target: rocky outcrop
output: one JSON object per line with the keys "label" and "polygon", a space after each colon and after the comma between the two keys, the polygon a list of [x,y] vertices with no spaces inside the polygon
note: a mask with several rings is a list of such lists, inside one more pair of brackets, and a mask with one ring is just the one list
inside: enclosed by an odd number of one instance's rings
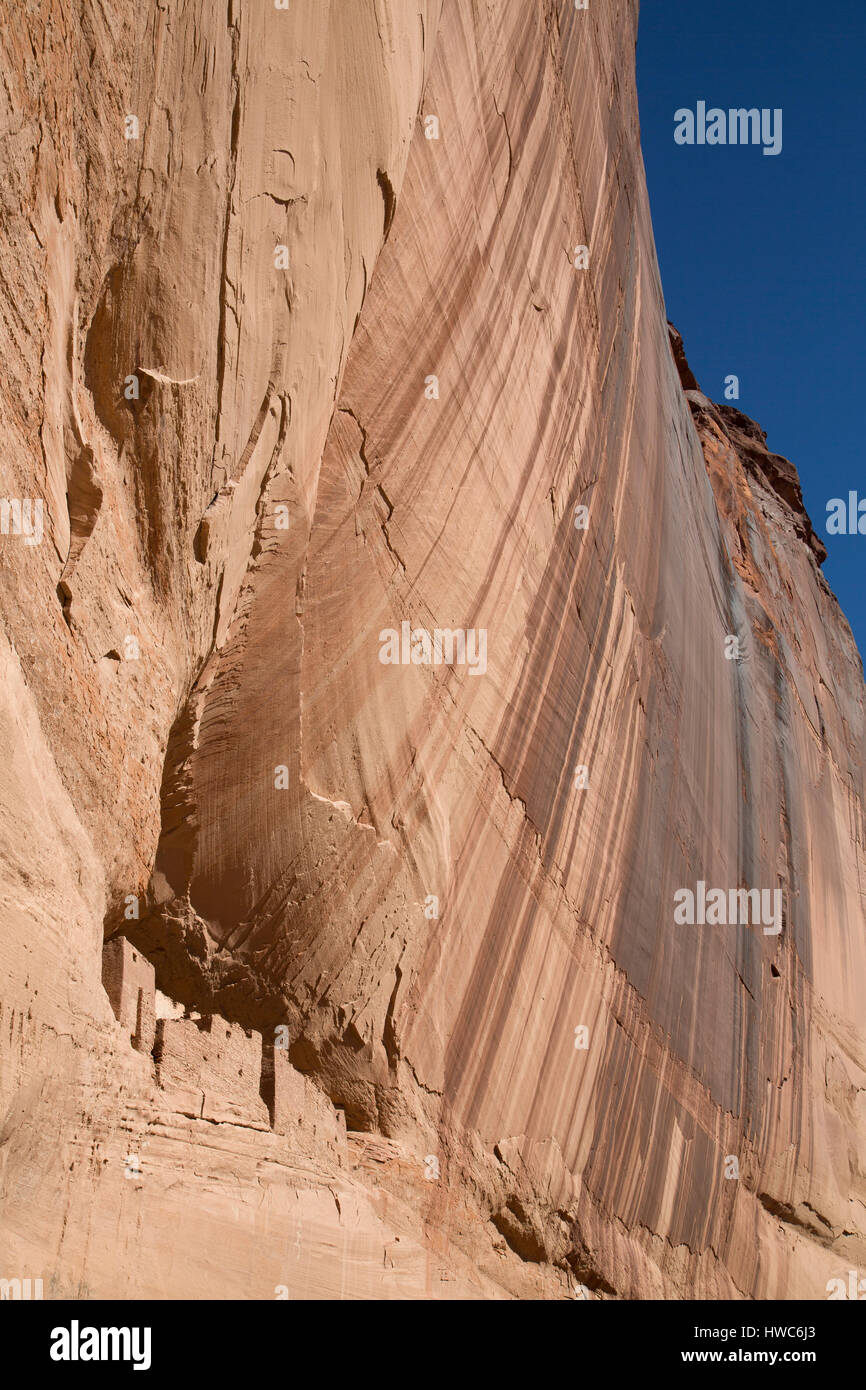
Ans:
{"label": "rocky outcrop", "polygon": [[[744,492],[754,483],[760,493],[769,489],[786,504],[786,514],[794,524],[797,534],[812,550],[820,566],[827,557],[826,547],[814,531],[804,504],[797,470],[791,462],[779,455],[770,453],[766,444],[766,431],[731,405],[711,403],[702,393],[686,359],[681,335],[669,324],[671,348],[718,495],[719,475],[713,472],[711,461],[715,456],[720,439],[735,454],[739,464],[739,491]],[[724,511],[725,492],[723,488],[719,500]]]}
{"label": "rocky outcrop", "polygon": [[[52,1294],[105,1297],[825,1297],[826,1281],[864,1263],[866,1227],[863,866],[863,672],[852,636],[825,581],[794,470],[743,415],[704,398],[666,324],[640,153],[633,66],[638,5],[401,0],[222,7],[84,0],[26,12],[3,36],[3,493],[44,504],[44,540],[0,535],[3,596],[0,793],[0,1224],[7,1277],[39,1274]],[[677,901],[706,891],[781,894],[777,917],[678,921]]]}

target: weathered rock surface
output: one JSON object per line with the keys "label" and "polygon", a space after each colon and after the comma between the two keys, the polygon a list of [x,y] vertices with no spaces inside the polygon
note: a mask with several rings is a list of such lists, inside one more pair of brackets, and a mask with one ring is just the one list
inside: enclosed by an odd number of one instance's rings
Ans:
{"label": "weathered rock surface", "polygon": [[[793,468],[743,415],[704,398],[665,319],[640,153],[634,74],[636,2],[574,9],[569,0],[293,0],[290,6],[80,0],[23,9],[2,30],[0,325],[3,496],[44,502],[43,543],[0,534],[3,631],[0,637],[0,1276],[42,1277],[53,1294],[107,1297],[558,1297],[563,1296],[825,1298],[826,1281],[866,1262],[866,1083],[862,663],[827,582]],[[782,890],[782,928],[676,924],[674,893],[697,885]],[[383,632],[483,629],[485,662],[382,664]]]}

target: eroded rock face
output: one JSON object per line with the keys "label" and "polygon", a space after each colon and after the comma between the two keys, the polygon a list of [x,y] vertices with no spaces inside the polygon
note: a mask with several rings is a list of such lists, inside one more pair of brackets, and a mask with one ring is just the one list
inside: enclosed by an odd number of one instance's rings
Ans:
{"label": "eroded rock face", "polygon": [[[3,492],[44,501],[43,544],[0,535],[3,594],[0,853],[2,857],[2,1245],[10,1273],[44,1278],[55,1293],[103,1296],[560,1296],[813,1298],[866,1256],[863,866],[863,671],[851,634],[825,581],[795,472],[747,418],[704,397],[665,321],[640,154],[633,68],[637,5],[410,0],[222,7],[82,2],[28,12],[4,34]],[[696,886],[781,893],[778,923],[688,925],[675,920],[677,895]],[[177,1007],[152,1022],[147,982],[115,971],[142,954]],[[104,934],[115,973],[102,989]]]}

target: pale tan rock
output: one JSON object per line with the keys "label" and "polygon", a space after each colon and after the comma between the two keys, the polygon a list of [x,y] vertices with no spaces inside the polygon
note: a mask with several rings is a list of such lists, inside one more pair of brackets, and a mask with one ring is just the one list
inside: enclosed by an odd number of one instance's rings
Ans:
{"label": "pale tan rock", "polygon": [[[54,1297],[480,1297],[824,1298],[828,1280],[866,1263],[863,863],[864,675],[850,632],[825,582],[792,467],[768,452],[758,427],[704,397],[671,355],[640,154],[633,67],[637,7],[412,0],[220,6],[86,1],[27,9],[2,31],[0,496],[44,501],[44,542],[0,534],[0,1239],[5,1277],[42,1277]],[[676,925],[673,894],[697,884],[783,889],[783,931]],[[402,627],[486,632],[486,667],[382,664],[381,632]],[[159,1017],[153,1054],[132,976],[102,973],[120,931],[153,966],[157,987],[201,1018]]]}

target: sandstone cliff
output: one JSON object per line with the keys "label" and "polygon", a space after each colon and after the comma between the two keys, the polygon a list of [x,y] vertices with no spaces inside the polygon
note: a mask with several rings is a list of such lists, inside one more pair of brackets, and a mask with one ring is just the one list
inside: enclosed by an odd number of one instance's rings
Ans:
{"label": "sandstone cliff", "polygon": [[[43,503],[44,537],[0,534],[3,633],[0,639],[0,1275],[42,1277],[56,1297],[505,1297],[824,1298],[826,1282],[866,1260],[866,1086],[862,663],[828,584],[792,465],[770,453],[757,425],[703,396],[666,321],[644,182],[634,81],[637,0],[574,7],[569,0],[291,0],[291,5],[79,0],[18,10],[2,30],[0,333],[3,497]],[[782,892],[781,928],[675,924],[674,894],[697,884]],[[472,637],[475,661],[383,663],[383,633]]]}

